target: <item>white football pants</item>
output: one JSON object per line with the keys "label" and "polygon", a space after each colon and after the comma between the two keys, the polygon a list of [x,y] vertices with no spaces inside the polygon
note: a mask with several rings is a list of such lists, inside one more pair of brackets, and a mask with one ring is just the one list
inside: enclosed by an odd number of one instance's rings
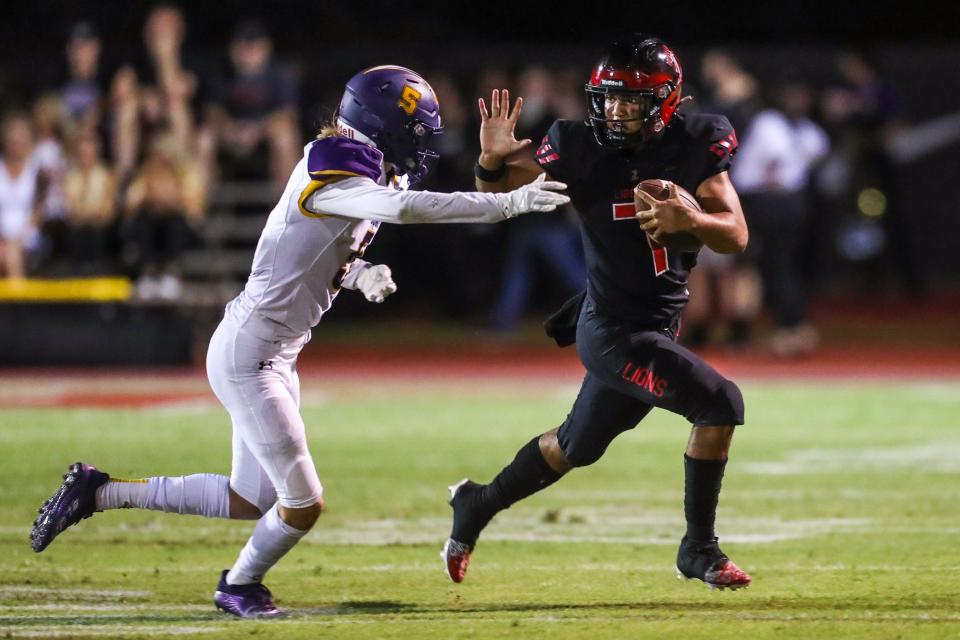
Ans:
{"label": "white football pants", "polygon": [[241,497],[266,513],[275,501],[286,508],[304,508],[319,502],[322,497],[322,487],[307,446],[304,423],[299,412],[300,392],[295,360],[310,334],[294,340],[267,341],[254,336],[225,318],[210,340],[206,361],[208,379],[215,394],[231,416],[233,428],[232,448],[233,454],[230,487]]}

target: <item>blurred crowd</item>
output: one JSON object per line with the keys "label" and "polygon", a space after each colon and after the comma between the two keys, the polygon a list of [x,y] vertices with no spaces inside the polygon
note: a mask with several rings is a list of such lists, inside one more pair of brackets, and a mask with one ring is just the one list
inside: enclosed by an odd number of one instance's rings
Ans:
{"label": "blurred crowd", "polygon": [[240,22],[232,34],[222,74],[202,78],[191,66],[182,49],[187,28],[179,8],[162,4],[150,12],[144,25],[142,57],[108,71],[102,64],[104,43],[94,25],[85,21],[72,27],[65,46],[65,77],[60,84],[46,88],[27,108],[10,108],[4,113],[0,130],[2,153],[0,177],[0,239],[3,251],[2,273],[7,277],[124,274],[136,279],[140,296],[177,299],[181,289],[178,261],[185,251],[202,243],[202,226],[211,189],[218,181],[250,179],[282,184],[298,159],[302,143],[299,127],[297,86],[292,74],[272,60],[271,37],[260,22]]}
{"label": "blurred crowd", "polygon": [[906,221],[889,147],[907,123],[896,88],[881,77],[875,65],[863,54],[847,50],[836,57],[835,81],[814,83],[797,69],[786,67],[762,84],[725,51],[706,51],[700,66],[700,109],[726,114],[740,135],[740,147],[730,175],[739,193],[751,235],[748,251],[742,256],[721,256],[704,249],[700,267],[694,271],[689,289],[697,291],[687,312],[688,342],[697,345],[718,337],[735,348],[748,344],[757,314],[766,309],[774,328],[768,345],[775,355],[787,357],[809,354],[818,346],[819,334],[808,318],[808,292],[841,262],[860,271],[857,286],[876,290],[892,274],[910,295],[924,295],[928,282],[915,247],[913,226]]}
{"label": "blurred crowd", "polygon": [[[181,260],[186,251],[202,248],[204,220],[215,187],[245,181],[279,193],[318,117],[305,109],[297,69],[274,56],[272,36],[262,22],[244,19],[234,26],[217,73],[199,73],[184,46],[187,30],[182,13],[173,5],[158,5],[146,17],[141,55],[108,70],[103,62],[105,41],[92,22],[74,24],[65,41],[63,79],[26,101],[4,97],[7,107],[0,124],[0,275],[8,277],[124,274],[135,280],[139,297],[176,300],[182,293]],[[685,92],[696,99],[684,108],[727,114],[739,134],[740,148],[731,176],[741,195],[752,237],[746,256],[720,256],[705,250],[690,287],[694,292],[686,321],[686,339],[695,345],[717,340],[737,347],[748,343],[759,312],[767,310],[775,329],[769,346],[783,356],[807,353],[817,345],[817,332],[808,319],[807,294],[838,260],[861,265],[865,285],[896,275],[908,291],[922,295],[927,283],[897,187],[895,168],[887,149],[906,121],[897,92],[867,57],[851,51],[839,54],[831,81],[814,83],[799,70],[785,68],[761,82],[727,51],[707,51],[700,60],[683,60],[687,71]],[[464,276],[470,283],[439,304],[452,313],[488,308],[491,328],[510,332],[532,304],[558,300],[582,287],[584,270],[573,210],[560,215],[523,217],[496,230],[467,228],[398,230],[384,251],[415,275],[423,260],[402,242],[447,247],[431,266],[430,282]],[[425,186],[439,190],[472,189],[478,125],[474,102],[493,88],[508,87],[525,100],[518,136],[540,141],[553,119],[584,117],[583,84],[592,60],[574,68],[488,66],[471,75],[422,68],[439,96],[446,133],[440,138],[441,161]],[[499,263],[483,282],[475,268],[476,255],[485,251]],[[335,107],[340,87],[328,87],[322,100]]]}

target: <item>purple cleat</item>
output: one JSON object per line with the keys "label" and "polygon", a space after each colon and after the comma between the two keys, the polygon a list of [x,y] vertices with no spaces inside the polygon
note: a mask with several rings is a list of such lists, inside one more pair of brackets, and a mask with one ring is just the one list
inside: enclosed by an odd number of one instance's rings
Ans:
{"label": "purple cleat", "polygon": [[259,583],[240,585],[231,585],[226,582],[228,570],[223,570],[214,597],[214,602],[217,609],[241,618],[267,619],[283,617],[287,614],[274,605],[270,589]]}
{"label": "purple cleat", "polygon": [[38,518],[34,521],[30,541],[34,551],[41,552],[63,531],[83,519],[88,518],[96,511],[96,490],[109,480],[109,475],[100,471],[94,467],[78,461],[70,466],[67,473],[63,476],[63,483],[54,495],[41,506]]}

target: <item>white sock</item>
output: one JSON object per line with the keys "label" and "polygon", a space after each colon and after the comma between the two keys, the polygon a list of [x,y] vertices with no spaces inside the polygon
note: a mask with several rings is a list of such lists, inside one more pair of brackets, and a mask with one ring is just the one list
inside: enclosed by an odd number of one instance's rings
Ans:
{"label": "white sock", "polygon": [[212,474],[196,474],[182,477],[157,477],[134,480],[112,479],[97,490],[96,503],[99,510],[123,508],[137,508],[184,514],[191,514],[214,518],[229,518],[229,480],[227,476]]}
{"label": "white sock", "polygon": [[272,508],[259,520],[252,535],[240,553],[236,562],[227,574],[227,583],[233,585],[249,584],[262,581],[264,574],[280,560],[308,532],[294,528],[283,522],[279,515],[278,505],[274,504]]}

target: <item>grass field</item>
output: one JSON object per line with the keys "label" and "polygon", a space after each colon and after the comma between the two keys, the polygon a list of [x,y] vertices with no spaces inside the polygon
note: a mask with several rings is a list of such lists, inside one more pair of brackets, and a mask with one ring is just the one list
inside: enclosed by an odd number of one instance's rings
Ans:
{"label": "grass field", "polygon": [[443,574],[438,551],[450,528],[445,486],[466,475],[486,482],[532,435],[561,422],[576,391],[576,384],[409,380],[380,386],[373,395],[355,381],[304,382],[304,411],[328,506],[317,528],[268,577],[267,583],[293,616],[281,622],[235,621],[215,612],[210,601],[220,569],[230,566],[252,525],[136,511],[102,513],[63,535],[40,556],[31,551],[26,538],[38,504],[55,489],[66,464],[81,458],[122,477],[229,471],[229,425],[225,412],[215,405],[190,403],[139,409],[0,409],[0,637],[133,637],[450,638],[960,638],[960,516],[960,382],[903,384],[899,382],[841,383],[746,382],[748,423],[737,435],[720,508],[719,531],[724,549],[755,578],[751,589],[737,592],[709,592],[699,583],[681,583],[673,577],[673,559],[682,529],[682,452],[688,429],[678,417],[655,411],[639,428],[619,438],[599,465],[576,471],[557,485],[499,515],[483,536],[466,583],[453,586]]}

